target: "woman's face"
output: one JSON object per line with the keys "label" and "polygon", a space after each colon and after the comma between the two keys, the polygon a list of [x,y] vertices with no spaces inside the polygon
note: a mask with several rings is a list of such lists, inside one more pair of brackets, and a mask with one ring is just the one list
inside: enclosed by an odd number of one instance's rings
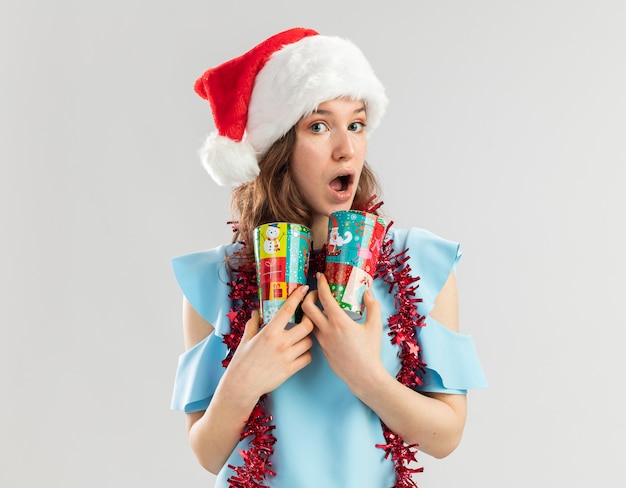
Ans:
{"label": "woman's face", "polygon": [[366,117],[364,102],[340,98],[320,104],[316,111],[300,120],[296,126],[296,138],[291,160],[293,178],[307,205],[312,210],[313,218],[328,217],[333,211],[350,209],[352,204],[365,160],[367,142],[365,133]]}

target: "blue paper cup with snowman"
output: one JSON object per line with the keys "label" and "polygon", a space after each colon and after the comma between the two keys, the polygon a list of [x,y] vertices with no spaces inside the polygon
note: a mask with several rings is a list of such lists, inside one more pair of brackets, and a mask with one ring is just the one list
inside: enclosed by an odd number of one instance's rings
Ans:
{"label": "blue paper cup with snowman", "polygon": [[[309,228],[300,224],[285,222],[274,222],[258,226],[253,232],[260,313],[261,324],[267,324],[275,315],[291,293],[298,287],[306,284],[311,250],[311,232]],[[291,317],[290,322],[296,323],[300,320],[299,311]]]}

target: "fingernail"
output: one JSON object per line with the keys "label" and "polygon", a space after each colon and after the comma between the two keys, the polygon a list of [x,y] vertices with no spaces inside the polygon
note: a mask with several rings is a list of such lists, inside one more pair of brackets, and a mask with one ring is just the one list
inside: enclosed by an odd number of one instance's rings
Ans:
{"label": "fingernail", "polygon": [[301,294],[304,295],[308,292],[309,288],[309,285],[304,285],[300,287]]}

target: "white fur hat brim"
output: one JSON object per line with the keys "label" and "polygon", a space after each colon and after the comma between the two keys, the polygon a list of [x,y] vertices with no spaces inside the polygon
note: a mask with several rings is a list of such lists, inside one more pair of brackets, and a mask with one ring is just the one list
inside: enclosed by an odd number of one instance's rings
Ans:
{"label": "white fur hat brim", "polygon": [[247,139],[257,153],[263,153],[276,141],[289,131],[302,117],[311,113],[323,102],[342,97],[365,101],[367,115],[367,132],[371,133],[379,124],[388,104],[384,88],[374,73],[368,61],[358,47],[348,40],[336,37],[318,35],[305,38],[274,52],[256,78],[250,101],[246,129]]}

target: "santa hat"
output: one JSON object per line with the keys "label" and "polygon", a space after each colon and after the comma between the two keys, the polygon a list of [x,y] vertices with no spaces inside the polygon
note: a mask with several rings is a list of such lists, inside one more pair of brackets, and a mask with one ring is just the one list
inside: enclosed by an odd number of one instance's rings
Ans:
{"label": "santa hat", "polygon": [[200,151],[202,162],[213,179],[220,185],[237,185],[254,180],[259,173],[258,159],[272,144],[283,136],[304,116],[313,112],[320,103],[340,97],[363,101],[366,107],[368,124],[366,130],[369,134],[378,126],[387,104],[384,88],[361,51],[351,42],[342,38],[319,35],[315,30],[294,28],[272,36],[241,56],[206,71],[195,83],[195,92],[210,103],[217,131],[210,134]]}

